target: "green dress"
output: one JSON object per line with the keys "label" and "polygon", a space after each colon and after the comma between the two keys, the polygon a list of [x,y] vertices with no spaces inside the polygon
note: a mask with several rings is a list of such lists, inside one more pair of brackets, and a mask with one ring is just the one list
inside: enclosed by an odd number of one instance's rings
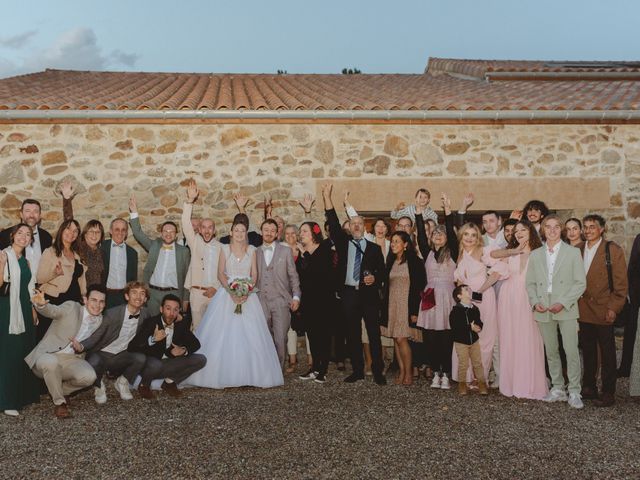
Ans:
{"label": "green dress", "polygon": [[23,256],[18,259],[21,273],[20,290],[20,300],[26,331],[18,335],[12,335],[8,334],[10,317],[10,296],[0,297],[0,411],[7,410],[18,410],[23,407],[39,400],[39,386],[38,379],[28,367],[24,359],[33,349],[36,344],[30,296],[28,285],[31,278],[31,274],[27,260]]}

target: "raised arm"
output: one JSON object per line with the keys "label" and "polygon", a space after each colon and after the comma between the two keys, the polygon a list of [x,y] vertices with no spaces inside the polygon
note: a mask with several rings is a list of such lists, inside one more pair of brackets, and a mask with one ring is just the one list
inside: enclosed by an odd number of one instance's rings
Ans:
{"label": "raised arm", "polygon": [[473,193],[468,192],[463,198],[461,206],[456,216],[456,225],[459,229],[466,221],[466,213],[468,209],[474,202],[474,197]]}
{"label": "raised arm", "polygon": [[63,199],[63,217],[65,221],[73,219],[74,217],[72,201],[75,196],[75,191],[74,187],[70,181],[66,180],[59,185],[59,191]]}
{"label": "raised arm", "polygon": [[149,251],[152,243],[152,239],[145,234],[141,227],[138,211],[136,197],[132,194],[129,201],[130,223],[134,237],[146,251]]}
{"label": "raised arm", "polygon": [[330,237],[336,247],[340,249],[342,245],[348,241],[348,237],[342,229],[339,222],[338,217],[333,204],[332,197],[332,184],[327,183],[322,186],[322,194],[326,217],[329,224],[329,229]]}
{"label": "raised arm", "polygon": [[194,202],[197,200],[199,193],[196,183],[194,179],[190,179],[186,192],[186,200],[183,206],[183,212],[181,218],[182,229],[188,245],[192,250],[194,247],[196,238],[196,234],[191,221],[192,211]]}
{"label": "raised arm", "polygon": [[416,208],[415,222],[417,234],[417,241],[419,249],[423,259],[426,260],[431,250],[428,240],[425,226],[420,207]]}

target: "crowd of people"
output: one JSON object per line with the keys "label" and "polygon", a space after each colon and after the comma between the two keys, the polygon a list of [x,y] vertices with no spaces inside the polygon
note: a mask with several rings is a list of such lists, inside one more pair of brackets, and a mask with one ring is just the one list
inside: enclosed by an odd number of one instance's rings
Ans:
{"label": "crowd of people", "polygon": [[[165,220],[156,239],[144,233],[135,196],[129,200],[129,218],[114,218],[109,225],[107,240],[102,222],[92,219],[81,228],[73,213],[74,184],[60,184],[64,219],[53,237],[41,227],[41,204],[35,199],[23,200],[19,223],[0,232],[0,409],[13,417],[47,391],[58,418],[70,417],[70,396],[92,388],[96,403],[106,403],[109,379],[122,400],[131,400],[133,387],[141,398],[153,401],[159,389],[176,398],[182,395],[182,386],[217,388],[248,386],[268,388],[284,384],[284,374],[298,373],[299,380],[325,384],[331,361],[339,372],[351,368],[342,381],[355,384],[370,374],[377,385],[385,385],[390,371],[396,385],[411,385],[425,377],[433,389],[449,390],[456,381],[459,395],[485,394],[496,388],[504,396],[566,403],[579,410],[587,399],[600,408],[614,405],[617,377],[630,376],[630,395],[640,397],[640,355],[634,355],[640,299],[640,235],[636,238],[627,265],[622,247],[605,239],[606,220],[596,213],[563,221],[542,202],[534,199],[505,219],[496,211],[483,212],[481,226],[467,220],[467,211],[475,200],[469,193],[455,212],[447,195],[441,194],[443,217],[432,208],[430,191],[420,188],[410,206],[400,205],[390,213],[394,230],[385,218],[374,219],[370,233],[346,194],[342,203],[347,219],[342,224],[334,204],[332,184],[323,184],[321,201],[326,220],[323,226],[309,219],[297,227],[274,215],[272,201],[265,198],[263,223],[256,229],[246,212],[248,197],[234,195],[238,210],[227,236],[217,238],[215,221],[191,216],[200,192],[194,180],[188,180],[180,225]],[[614,326],[618,320],[624,322],[623,360],[617,365]],[[138,280],[138,253],[126,241],[130,230],[148,257]],[[306,342],[307,369],[298,371],[298,340]],[[310,219],[317,201],[309,194],[299,204]]]}

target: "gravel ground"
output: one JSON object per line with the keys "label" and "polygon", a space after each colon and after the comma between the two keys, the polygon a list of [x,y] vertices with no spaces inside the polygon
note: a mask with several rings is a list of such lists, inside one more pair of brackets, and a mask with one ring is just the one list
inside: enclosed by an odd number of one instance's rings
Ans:
{"label": "gravel ground", "polygon": [[326,385],[299,381],[295,375],[287,375],[285,387],[266,390],[247,388],[226,390],[188,389],[179,401],[162,394],[156,401],[121,401],[110,384],[107,405],[95,405],[91,391],[72,398],[73,418],[62,421],[54,418],[52,404],[44,396],[40,404],[28,407],[18,419],[0,415],[0,463],[4,478],[383,478],[616,478],[640,478],[640,459],[637,454],[640,437],[640,405],[628,398],[627,380],[620,380],[617,404],[610,409],[597,409],[588,403],[582,411],[571,410],[567,405],[508,399],[493,391],[487,398],[474,394],[461,399],[455,391],[432,390],[423,378],[416,386],[376,386],[370,379],[353,385],[342,383],[343,373],[332,369]]}

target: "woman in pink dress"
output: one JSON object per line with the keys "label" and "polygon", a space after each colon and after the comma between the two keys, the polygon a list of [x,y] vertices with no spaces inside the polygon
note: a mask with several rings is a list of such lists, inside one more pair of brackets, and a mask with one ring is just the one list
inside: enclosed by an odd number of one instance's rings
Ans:
{"label": "woman in pink dress", "polygon": [[500,375],[499,388],[502,395],[541,400],[548,392],[545,370],[544,346],[540,332],[533,315],[526,288],[526,275],[530,252],[542,245],[533,225],[523,219],[515,225],[514,234],[508,249],[491,251],[492,258],[504,258],[493,269],[501,272],[501,279],[506,279],[501,286],[498,304],[498,319],[500,346]]}
{"label": "woman in pink dress", "polygon": [[454,288],[454,274],[459,247],[454,228],[454,216],[451,212],[450,200],[444,193],[442,197],[445,215],[445,225],[437,225],[433,230],[428,241],[428,233],[425,227],[426,222],[421,221],[422,212],[421,207],[416,207],[416,219],[417,239],[420,252],[423,258],[428,282],[423,293],[423,299],[418,317],[417,326],[424,329],[426,346],[433,372],[432,388],[440,388],[446,390],[450,388],[451,364],[453,345],[449,322],[449,315],[455,303],[452,296],[452,292]]}
{"label": "woman in pink dress", "polygon": [[[498,261],[491,258],[487,247],[483,247],[483,241],[479,227],[472,223],[466,223],[460,229],[458,233],[460,254],[458,258],[457,267],[454,273],[454,278],[457,283],[468,285],[474,293],[476,298],[481,293],[481,300],[474,299],[474,304],[479,308],[483,327],[479,334],[483,368],[487,379],[492,363],[493,349],[498,334],[497,321],[497,309],[495,292],[492,286],[499,278],[500,274],[495,272],[488,273],[490,267]],[[457,374],[458,360],[454,350],[452,357],[452,375],[454,380],[458,381]],[[470,367],[467,382],[472,382],[472,371]]]}

